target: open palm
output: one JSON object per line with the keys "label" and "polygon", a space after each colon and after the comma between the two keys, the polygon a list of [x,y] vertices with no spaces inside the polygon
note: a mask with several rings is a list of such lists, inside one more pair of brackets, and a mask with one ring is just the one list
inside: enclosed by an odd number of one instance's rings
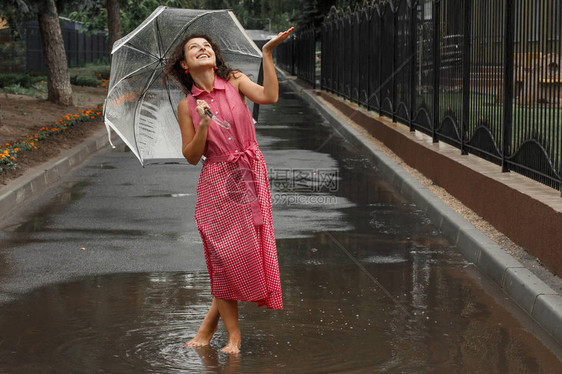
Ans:
{"label": "open palm", "polygon": [[269,41],[263,46],[262,51],[265,52],[270,52],[274,49],[286,39],[287,39],[294,29],[294,27],[289,28],[287,31],[281,32],[274,38]]}

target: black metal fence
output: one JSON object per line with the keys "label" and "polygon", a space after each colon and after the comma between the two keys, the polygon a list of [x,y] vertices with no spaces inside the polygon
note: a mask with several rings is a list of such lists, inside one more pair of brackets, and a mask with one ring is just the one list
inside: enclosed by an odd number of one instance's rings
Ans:
{"label": "black metal fence", "polygon": [[314,38],[321,40],[321,88],[341,96],[432,136],[435,141],[443,141],[458,147],[463,154],[471,153],[501,165],[503,171],[516,171],[561,191],[562,159],[562,0],[417,0],[388,0],[383,2],[374,2],[353,11],[331,12],[320,29],[297,34],[295,40],[287,44],[277,57],[279,65],[308,82],[314,67]]}
{"label": "black metal fence", "polygon": [[290,38],[276,48],[275,52],[278,66],[303,80],[311,85],[315,88],[316,86],[316,47],[317,31],[313,28],[301,31],[294,36]]}
{"label": "black metal fence", "polygon": [[[20,30],[21,40],[14,40],[9,30],[3,30],[0,34],[0,68],[0,72],[5,71],[16,72],[31,71],[42,72],[46,71],[41,41],[41,37],[37,21],[27,22],[24,28]],[[83,66],[87,63],[96,62],[104,58],[109,59],[110,53],[110,47],[106,32],[84,32],[80,23],[75,22],[61,18],[61,30],[64,42],[68,66],[73,67]]]}

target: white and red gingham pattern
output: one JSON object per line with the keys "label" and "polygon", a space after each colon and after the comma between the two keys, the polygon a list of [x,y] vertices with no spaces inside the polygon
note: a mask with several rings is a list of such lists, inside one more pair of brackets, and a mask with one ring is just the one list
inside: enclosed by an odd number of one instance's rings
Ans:
{"label": "white and red gingham pattern", "polygon": [[[199,127],[200,120],[196,110],[196,97],[207,102],[213,114],[228,122],[232,127],[227,131],[212,123],[208,129],[205,153],[207,159],[203,165],[197,189],[197,203],[195,213],[196,222],[204,245],[206,262],[211,281],[211,293],[216,297],[225,299],[256,302],[270,309],[283,309],[276,247],[272,221],[271,200],[266,165],[262,155],[257,146],[253,120],[248,108],[235,87],[225,80],[215,76],[213,88],[210,93],[193,86],[192,93],[188,98],[188,105],[195,129]],[[263,225],[252,212],[252,208],[256,209],[254,189],[249,187],[249,183],[255,184]],[[248,179],[252,172],[253,178]]]}
{"label": "white and red gingham pattern", "polygon": [[[263,224],[255,227],[250,206],[245,200],[233,199],[231,187],[227,188],[226,181],[236,173],[241,164],[228,162],[205,162],[202,169],[197,190],[197,202],[195,216],[198,228],[204,245],[206,262],[211,280],[211,292],[213,296],[224,299],[257,302],[259,306],[265,305],[270,309],[283,309],[276,247],[272,222],[271,200],[266,165],[259,149],[254,158],[248,161],[257,183],[258,199],[263,218]],[[244,188],[242,179],[240,189]]]}

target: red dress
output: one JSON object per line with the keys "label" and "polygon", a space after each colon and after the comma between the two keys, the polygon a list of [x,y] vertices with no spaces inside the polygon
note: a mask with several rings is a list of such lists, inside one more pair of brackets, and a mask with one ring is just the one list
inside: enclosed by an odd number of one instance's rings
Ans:
{"label": "red dress", "polygon": [[195,108],[197,99],[205,100],[209,105],[213,114],[230,124],[230,130],[210,122],[204,154],[205,158],[198,183],[195,218],[204,246],[206,262],[211,282],[211,292],[213,296],[223,299],[257,302],[259,306],[265,305],[268,309],[283,309],[277,254],[272,219],[271,198],[265,161],[257,145],[253,120],[250,112],[237,90],[232,84],[216,76],[211,93],[200,90],[194,84],[188,103],[194,126],[197,131],[200,120]]}

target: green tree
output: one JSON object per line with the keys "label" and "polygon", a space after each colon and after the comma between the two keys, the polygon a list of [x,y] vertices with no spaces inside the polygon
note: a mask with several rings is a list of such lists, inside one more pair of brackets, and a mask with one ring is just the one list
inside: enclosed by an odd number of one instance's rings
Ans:
{"label": "green tree", "polygon": [[2,12],[7,16],[10,24],[14,27],[18,28],[22,23],[35,17],[37,18],[39,25],[47,74],[48,100],[55,103],[68,106],[73,105],[72,97],[72,93],[64,44],[58,16],[57,7],[54,0],[40,0],[32,2],[25,0],[0,0]]}
{"label": "green tree", "polygon": [[[254,29],[267,29],[271,23],[271,29],[279,31],[286,29],[294,24],[294,19],[299,12],[299,0],[274,0],[270,1],[264,0],[118,0],[120,25],[122,30],[122,34],[126,34],[132,31],[160,5],[178,8],[205,9],[231,9],[245,28]],[[87,0],[79,4],[73,2],[71,6],[67,5],[61,13],[73,20],[82,22],[87,30],[96,30],[105,29],[109,24],[108,16],[109,12],[107,5],[110,0]],[[110,39],[113,41],[111,27],[108,27],[110,32]]]}
{"label": "green tree", "polygon": [[107,10],[109,38],[112,46],[117,40],[121,38],[122,34],[120,19],[120,5],[119,0],[106,0],[105,5],[105,9]]}

